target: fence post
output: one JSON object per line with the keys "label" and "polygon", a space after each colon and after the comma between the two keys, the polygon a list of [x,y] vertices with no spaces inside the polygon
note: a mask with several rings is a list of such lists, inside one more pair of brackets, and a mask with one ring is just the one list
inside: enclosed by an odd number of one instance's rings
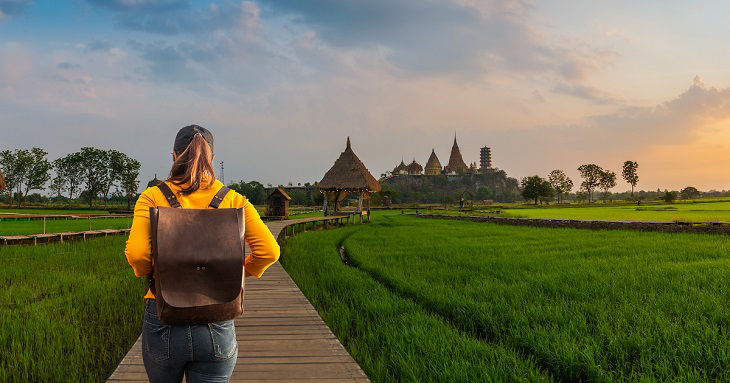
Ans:
{"label": "fence post", "polygon": [[43,234],[46,234],[46,218],[44,215],[43,220]]}

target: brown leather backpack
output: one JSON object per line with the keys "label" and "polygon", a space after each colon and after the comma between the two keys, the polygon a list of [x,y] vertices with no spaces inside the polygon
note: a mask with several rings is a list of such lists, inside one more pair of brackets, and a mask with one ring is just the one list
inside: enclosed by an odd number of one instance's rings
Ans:
{"label": "brown leather backpack", "polygon": [[180,325],[201,324],[232,319],[243,313],[244,225],[244,213],[242,208],[217,208],[229,190],[225,185],[214,197],[209,206],[214,209],[183,209],[169,186],[163,182],[157,186],[165,196],[171,207],[150,207],[150,213],[154,269],[148,281],[156,300],[158,316],[163,323]]}

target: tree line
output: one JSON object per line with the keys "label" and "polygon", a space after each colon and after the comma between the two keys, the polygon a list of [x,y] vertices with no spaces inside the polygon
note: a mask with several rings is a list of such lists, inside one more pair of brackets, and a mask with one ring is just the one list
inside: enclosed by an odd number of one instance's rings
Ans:
{"label": "tree line", "polygon": [[139,185],[138,177],[141,165],[138,161],[117,150],[104,150],[91,147],[83,147],[78,151],[52,161],[47,160],[47,152],[40,148],[35,147],[29,150],[21,149],[0,151],[0,163],[5,179],[7,189],[10,193],[9,201],[11,205],[15,202],[18,206],[26,200],[30,191],[48,189],[59,201],[66,194],[69,205],[75,196],[87,199],[90,209],[94,198],[103,197],[106,208],[113,187],[117,193],[126,197],[128,209],[136,195]]}
{"label": "tree line", "polygon": [[[537,175],[523,178],[521,182],[521,193],[524,199],[532,201],[536,204],[540,202],[547,202],[556,197],[559,204],[569,194],[574,185],[572,180],[561,170],[552,170],[546,180]],[[599,191],[604,202],[611,196],[610,190],[616,186],[617,176],[615,172],[604,169],[593,163],[580,165],[577,169],[582,179],[579,190],[575,194],[574,198],[579,202],[586,201],[592,204],[595,192]],[[624,161],[622,168],[621,176],[631,187],[629,199],[639,200],[652,198],[661,199],[667,202],[673,202],[679,197],[685,200],[693,199],[700,196],[700,191],[694,187],[690,186],[683,188],[680,192],[666,190],[653,192],[640,191],[635,197],[635,188],[639,180],[638,170],[639,164],[634,161]],[[714,192],[720,196],[727,193]]]}
{"label": "tree line", "polygon": [[[521,180],[522,196],[527,200],[533,200],[536,205],[539,201],[547,202],[557,197],[559,204],[566,195],[570,193],[574,185],[573,181],[561,170],[557,169],[550,172],[547,180],[537,175],[526,177]],[[610,189],[616,186],[617,176],[615,172],[604,169],[593,163],[580,165],[577,169],[582,179],[580,190],[575,196],[579,199],[586,198],[589,204],[594,201],[594,194],[597,190],[601,192],[604,203],[610,194]],[[634,161],[625,161],[622,170],[622,176],[626,182],[630,184],[632,197],[639,179],[638,174],[638,163]]]}

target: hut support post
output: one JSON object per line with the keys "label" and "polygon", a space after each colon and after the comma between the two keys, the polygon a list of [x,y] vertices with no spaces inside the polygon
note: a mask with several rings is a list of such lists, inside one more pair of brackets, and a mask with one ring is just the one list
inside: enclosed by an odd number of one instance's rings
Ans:
{"label": "hut support post", "polygon": [[326,194],[324,194],[323,208],[323,212],[326,217],[328,214],[328,199]]}

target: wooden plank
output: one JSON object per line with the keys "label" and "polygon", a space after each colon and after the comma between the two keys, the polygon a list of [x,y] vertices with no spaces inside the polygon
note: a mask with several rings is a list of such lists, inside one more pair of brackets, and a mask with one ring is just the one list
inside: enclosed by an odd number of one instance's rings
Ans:
{"label": "wooden plank", "polygon": [[[234,321],[239,349],[236,366],[230,382],[265,382],[272,383],[283,382],[306,383],[314,382],[335,383],[369,383],[368,378],[329,329],[280,264],[276,263],[267,270],[262,278],[247,280],[244,301],[244,315]],[[148,382],[142,359],[141,338],[139,338],[110,377],[108,382]],[[272,222],[267,224],[276,238],[289,225],[317,221],[324,221],[336,226],[337,216],[323,217]]]}

